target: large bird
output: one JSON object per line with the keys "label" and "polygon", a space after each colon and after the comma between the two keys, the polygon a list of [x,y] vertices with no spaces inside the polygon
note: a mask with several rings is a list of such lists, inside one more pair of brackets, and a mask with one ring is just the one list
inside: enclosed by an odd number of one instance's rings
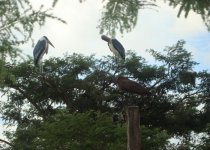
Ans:
{"label": "large bird", "polygon": [[43,56],[46,52],[47,55],[48,51],[49,43],[53,48],[54,46],[49,40],[46,36],[43,36],[43,37],[39,39],[39,40],[35,46],[33,51],[34,61],[34,65],[37,66],[39,65],[40,67],[40,71],[43,72],[42,61]]}
{"label": "large bird", "polygon": [[120,57],[124,60],[125,58],[125,50],[121,43],[116,39],[107,37],[108,36],[103,35],[101,36],[102,40],[103,40],[107,42],[108,42],[109,49],[113,52],[115,56]]}
{"label": "large bird", "polygon": [[144,95],[151,95],[151,92],[144,86],[139,83],[136,82],[128,79],[127,77],[123,77],[121,76],[117,78],[116,82],[120,90],[121,89],[123,91],[125,91],[129,93],[133,93],[138,94],[143,96]]}

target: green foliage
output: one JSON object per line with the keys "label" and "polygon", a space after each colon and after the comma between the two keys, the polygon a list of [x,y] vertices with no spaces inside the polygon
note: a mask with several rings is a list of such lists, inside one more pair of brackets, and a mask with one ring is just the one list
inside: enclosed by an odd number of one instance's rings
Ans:
{"label": "green foliage", "polygon": [[20,56],[20,50],[16,48],[17,45],[22,44],[28,41],[31,37],[34,30],[34,26],[36,25],[43,26],[45,23],[47,18],[49,18],[57,20],[62,22],[65,23],[65,21],[55,16],[51,13],[49,9],[44,9],[43,6],[40,6],[39,10],[34,10],[29,0],[1,0],[0,3],[0,87],[6,76],[14,80],[14,76],[13,76],[7,72],[7,68],[11,68],[11,65],[8,65],[8,61],[11,64],[15,63],[16,58]]}
{"label": "green foliage", "polygon": [[196,147],[198,150],[208,150],[210,147],[210,125],[208,122],[206,129],[207,135],[203,136],[201,140],[202,140],[200,144]]}
{"label": "green foliage", "polygon": [[[210,106],[209,97],[209,87],[208,82],[210,74],[205,71],[197,73],[193,71],[193,67],[198,64],[192,60],[192,55],[184,49],[185,41],[179,41],[174,45],[164,49],[165,54],[152,50],[148,50],[161,65],[148,65],[145,59],[132,52],[128,52],[125,62],[118,65],[113,57],[108,56],[97,60],[94,56],[86,56],[75,54],[61,58],[52,58],[45,61],[44,68],[45,74],[40,74],[37,68],[33,67],[31,57],[22,62],[16,62],[16,57],[20,55],[20,51],[15,47],[19,44],[26,42],[30,39],[33,32],[34,25],[44,26],[47,18],[55,19],[65,23],[62,19],[56,17],[41,6],[39,10],[35,11],[28,0],[2,0],[0,4],[0,78],[1,92],[8,95],[7,102],[2,102],[0,108],[2,117],[8,125],[17,125],[17,129],[14,133],[6,132],[7,137],[15,147],[11,149],[126,149],[126,138],[125,125],[114,124],[111,119],[112,115],[121,111],[123,107],[129,103],[139,106],[141,117],[142,149],[148,150],[159,149],[165,149],[169,146],[168,139],[174,136],[185,136],[185,140],[179,148],[184,148],[196,147],[190,141],[190,135],[191,131],[204,133],[202,145],[198,145],[197,149],[209,149],[209,110]],[[154,2],[133,0],[125,1],[111,0],[106,3],[99,28],[101,33],[106,33],[114,36],[117,29],[122,33],[131,31],[135,26],[137,22],[138,10],[148,6],[155,6]],[[144,97],[121,92],[116,86],[115,80],[117,75],[122,75],[127,76],[140,83],[146,86],[152,91],[153,95]],[[184,11],[186,18],[190,10],[192,10],[200,14],[209,27],[209,1],[204,1],[170,1],[170,5],[175,7],[180,5],[178,16]],[[202,104],[204,105],[203,110],[196,109]],[[57,4],[58,0],[54,0],[52,4],[53,7]]]}
{"label": "green foliage", "polygon": [[13,44],[19,44],[28,41],[32,34],[34,29],[34,25],[38,24],[39,26],[43,26],[45,23],[47,18],[57,19],[58,20],[62,22],[66,22],[61,19],[57,17],[56,17],[50,13],[50,10],[44,10],[42,5],[38,11],[34,10],[32,6],[28,0],[22,0],[24,1],[16,0],[2,0],[0,6],[0,21],[1,19],[0,28],[0,41],[2,41],[6,39]]}
{"label": "green foliage", "polygon": [[167,0],[169,1],[169,5],[175,7],[179,7],[179,11],[177,15],[179,18],[182,12],[186,13],[184,15],[186,18],[191,10],[192,11],[193,11],[201,15],[201,16],[208,28],[210,31],[210,11],[209,13],[210,7],[210,1],[208,0]]}
{"label": "green foliage", "polygon": [[[112,119],[107,113],[103,113],[91,111],[85,113],[67,114],[61,111],[48,121],[44,122],[34,122],[30,127],[25,129],[21,128],[18,128],[15,134],[15,138],[13,142],[14,147],[11,149],[37,149],[35,150],[43,149],[48,150],[55,149],[55,150],[59,149],[68,150],[66,149],[78,150],[82,149],[93,150],[114,150],[118,149],[125,150],[127,149],[126,131],[126,127],[113,124]],[[144,126],[142,126],[140,130],[142,134],[142,150],[152,150],[165,149],[165,146],[168,142],[169,135],[164,131],[157,129],[150,129]]]}
{"label": "green foliage", "polygon": [[106,150],[111,149],[126,149],[126,133],[125,128],[122,128],[113,124],[111,118],[107,114],[103,114],[91,111],[83,114],[78,113],[76,114],[66,114],[59,112],[49,121],[37,124],[32,124],[31,128],[25,129],[18,129],[16,133],[17,139],[13,140],[15,145],[14,149],[44,149],[48,150],[53,149],[74,149],[74,150],[78,149],[97,150],[102,149]]}
{"label": "green foliage", "polygon": [[141,149],[144,150],[166,150],[166,146],[169,142],[168,140],[170,137],[167,132],[163,130],[162,132],[161,130],[157,128],[153,129],[150,129],[144,126],[141,126],[141,139],[142,137],[141,144]]}
{"label": "green foliage", "polygon": [[136,26],[138,18],[138,10],[141,9],[142,9],[147,6],[154,6],[154,4],[150,2],[145,1],[133,0],[109,0],[105,6],[103,13],[102,11],[102,16],[98,28],[100,28],[100,32],[101,34],[103,33],[115,36],[116,32],[116,30],[120,31],[120,33],[129,32]]}
{"label": "green foliage", "polygon": [[[126,55],[125,63],[117,64],[115,58],[109,56],[98,59],[93,56],[85,56],[77,54],[67,55],[62,58],[51,58],[45,61],[43,67],[44,73],[40,74],[39,69],[33,67],[31,58],[22,62],[16,62],[5,70],[10,73],[15,79],[8,77],[3,80],[1,91],[8,95],[7,103],[2,102],[1,109],[2,118],[10,125],[17,124],[17,130],[10,139],[19,148],[30,146],[26,149],[32,149],[46,146],[46,149],[51,146],[56,146],[58,150],[61,145],[63,150],[67,147],[74,146],[74,149],[81,149],[81,147],[87,147],[101,149],[101,145],[108,149],[123,149],[125,143],[124,128],[118,128],[120,125],[112,123],[110,117],[115,114],[120,112],[126,104],[131,104],[139,106],[141,118],[142,133],[145,149],[156,149],[152,145],[156,144],[156,148],[163,149],[169,146],[168,141],[169,137],[188,135],[189,138],[191,132],[206,132],[206,127],[210,120],[209,115],[209,86],[206,84],[210,76],[206,71],[192,73],[194,66],[198,64],[192,60],[192,55],[184,47],[184,41],[178,41],[175,45],[166,47],[162,53],[152,50],[148,50],[157,61],[156,65],[148,65],[145,59],[130,51]],[[146,96],[132,95],[119,90],[115,82],[116,77],[120,75],[126,76],[144,85],[153,93],[152,96]],[[202,104],[204,106],[202,112],[197,108]],[[97,120],[91,119],[91,115],[95,116]],[[69,125],[73,128],[64,128]],[[109,135],[104,138],[104,134]]]}
{"label": "green foliage", "polygon": [[[183,84],[187,85],[188,83],[192,85],[195,85],[195,79],[196,73],[192,71],[193,66],[199,64],[193,61],[192,60],[192,54],[188,52],[186,51],[188,50],[183,49],[183,45],[185,44],[185,41],[181,40],[177,42],[177,44],[171,47],[168,47],[163,50],[167,54],[162,54],[153,50],[152,49],[148,50],[155,58],[155,59],[160,61],[164,63],[167,67],[169,69],[165,70],[168,72],[168,76],[173,79],[174,77],[179,76],[179,82],[181,82]],[[185,90],[184,88],[183,90]]]}
{"label": "green foliage", "polygon": [[[1,86],[3,82],[5,77],[7,77],[14,81],[15,80],[14,76],[10,74],[7,70],[11,67],[11,63],[15,62],[16,60],[15,58],[19,55],[21,51],[18,49],[12,46],[12,45],[9,41],[5,40],[3,40],[2,43],[2,45],[0,45],[0,86]],[[10,64],[6,62],[10,61]]]}

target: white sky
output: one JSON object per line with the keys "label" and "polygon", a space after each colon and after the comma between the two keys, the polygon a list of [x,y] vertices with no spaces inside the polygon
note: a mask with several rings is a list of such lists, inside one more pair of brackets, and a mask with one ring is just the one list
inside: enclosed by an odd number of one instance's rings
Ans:
{"label": "white sky", "polygon": [[[174,9],[161,1],[159,1],[159,8],[157,7],[157,11],[149,9],[141,10],[139,12],[137,27],[129,33],[122,35],[118,33],[116,38],[122,43],[127,50],[134,50],[140,55],[146,58],[148,62],[154,63],[150,55],[144,50],[152,48],[159,51],[160,51],[166,46],[170,46],[176,43],[178,40],[183,39],[186,41],[186,49],[192,53],[195,61],[201,64],[195,69],[200,70],[206,69],[210,70],[210,32],[208,32],[200,16],[192,12],[190,12],[186,20],[182,14],[181,18],[177,18],[178,9]],[[88,0],[82,4],[77,0],[59,0],[56,6],[52,11],[55,15],[65,20],[69,24],[63,24],[54,20],[48,20],[45,26],[41,28],[36,27],[33,35],[33,39],[37,40],[45,34],[54,45],[55,49],[50,47],[48,55],[44,55],[44,59],[51,57],[63,56],[63,54],[67,52],[70,54],[74,53],[81,53],[85,55],[95,54],[98,56],[112,55],[106,43],[100,39],[99,29],[96,28],[99,22],[103,5],[102,0]],[[34,7],[37,8],[42,4],[47,8],[51,7],[52,0],[31,0]],[[30,42],[21,46],[18,48],[22,49],[24,54],[32,56],[33,48]],[[0,132],[4,129],[0,126]]]}
{"label": "white sky", "polygon": [[[200,63],[199,67],[203,69],[210,69],[210,54],[209,56],[210,48],[210,34],[207,30],[200,16],[192,12],[190,12],[186,20],[182,14],[181,18],[177,18],[178,9],[174,9],[166,4],[160,1],[156,11],[150,9],[140,10],[139,13],[137,27],[129,33],[122,35],[118,33],[116,38],[122,43],[127,50],[133,50],[150,61],[152,57],[144,50],[152,48],[161,51],[166,46],[170,46],[176,43],[178,40],[183,39],[187,41],[186,47],[188,51],[192,52],[195,61]],[[68,24],[63,24],[54,20],[48,20],[45,26],[41,28],[36,28],[33,37],[37,41],[41,36],[46,35],[54,45],[57,48],[53,49],[51,46],[48,55],[44,55],[44,59],[51,57],[60,56],[62,57],[65,52],[72,54],[73,52],[77,53],[81,53],[85,55],[96,54],[97,56],[112,55],[106,43],[100,39],[99,28],[96,28],[99,22],[103,5],[102,0],[88,0],[82,4],[78,2],[79,0],[70,1],[68,0],[59,0],[52,12],[59,17],[67,21]],[[42,4],[47,8],[51,7],[52,0],[37,0],[32,2],[33,6],[38,8]],[[33,47],[30,43],[20,46],[24,53],[32,56]]]}

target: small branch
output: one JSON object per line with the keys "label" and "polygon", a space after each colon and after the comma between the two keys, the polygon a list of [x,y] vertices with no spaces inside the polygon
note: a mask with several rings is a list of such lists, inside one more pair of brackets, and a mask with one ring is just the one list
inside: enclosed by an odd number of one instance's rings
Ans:
{"label": "small branch", "polygon": [[65,92],[61,92],[63,91],[59,89],[57,85],[56,87],[56,83],[53,83],[53,86],[49,80],[47,82],[47,78],[44,76],[42,76],[42,82],[43,82],[48,85],[51,89],[52,90],[56,93],[57,93],[60,98],[66,103],[68,109],[71,110],[72,109],[76,111],[77,110],[75,106],[74,107],[70,100],[68,96],[68,95],[65,94]]}
{"label": "small branch", "polygon": [[36,109],[43,118],[44,120],[45,118],[45,113],[44,115],[43,111],[37,103],[33,101],[30,95],[29,95],[21,89],[19,85],[13,85],[12,88],[16,90],[22,94],[26,99],[27,97],[27,99]]}
{"label": "small branch", "polygon": [[[179,99],[180,102],[183,102],[185,99],[190,98],[191,98],[191,96],[199,94],[203,92],[202,90],[199,90],[195,92],[190,94],[185,95],[183,98]],[[203,98],[205,98],[204,96]]]}
{"label": "small branch", "polygon": [[153,88],[163,80],[165,79],[163,78],[160,79],[153,84],[150,88],[152,89]]}
{"label": "small branch", "polygon": [[4,30],[10,27],[11,26],[12,26],[17,23],[19,22],[19,20],[15,20],[17,21],[14,21],[0,28],[0,31]]}
{"label": "small branch", "polygon": [[[18,19],[14,21],[10,23],[9,23],[6,25],[0,27],[0,31],[4,30],[16,24],[22,20],[20,19],[24,19],[25,15],[24,17],[24,14],[20,15],[22,17],[16,18]],[[34,15],[39,13],[37,12],[33,13],[30,15]]]}
{"label": "small branch", "polygon": [[0,142],[6,143],[8,145],[13,146],[11,143],[2,139],[0,139]]}

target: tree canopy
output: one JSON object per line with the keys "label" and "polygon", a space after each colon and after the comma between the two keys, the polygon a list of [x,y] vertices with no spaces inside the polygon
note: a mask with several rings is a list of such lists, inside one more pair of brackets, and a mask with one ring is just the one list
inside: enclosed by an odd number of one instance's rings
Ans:
{"label": "tree canopy", "polygon": [[[64,57],[54,57],[49,59],[44,62],[44,74],[42,74],[35,68],[31,57],[19,60],[21,53],[17,46],[31,39],[35,24],[43,27],[48,17],[66,23],[63,20],[53,15],[50,10],[45,9],[41,5],[39,10],[34,10],[29,0],[4,0],[0,2],[0,69],[0,92],[7,96],[6,101],[1,101],[0,109],[1,117],[7,125],[17,127],[14,132],[6,131],[4,133],[7,138],[10,147],[0,147],[4,149],[90,149],[126,149],[126,125],[122,116],[122,111],[124,106],[132,104],[139,106],[140,113],[142,149],[148,150],[165,149],[209,149],[210,125],[209,126],[210,119],[209,115],[210,109],[210,73],[206,71],[195,72],[194,67],[199,64],[193,60],[192,54],[185,49],[185,41],[181,40],[171,46],[167,47],[161,52],[149,48],[148,52],[157,62],[155,65],[149,64],[146,59],[138,55],[132,51],[127,52],[125,62],[117,62],[115,58],[108,56],[97,58],[93,55],[87,56],[80,54],[65,55]],[[122,33],[130,31],[135,27],[138,19],[138,10],[144,8],[156,7],[156,0],[147,1],[131,0],[110,0],[105,3],[105,8],[99,26],[101,33],[106,33],[114,35],[118,29]],[[198,1],[168,0],[170,6],[179,7],[178,17],[183,13],[187,16],[191,10],[201,15],[205,23],[209,28],[209,0]],[[127,93],[119,90],[115,82],[117,76],[125,76],[147,87],[154,94],[143,96]],[[194,134],[201,134],[201,141],[198,143],[192,143]],[[168,140],[174,137],[178,138],[182,141],[177,145],[173,145]],[[56,6],[59,0],[54,0],[52,6]]]}
{"label": "tree canopy", "polygon": [[44,9],[43,6],[40,6],[39,10],[35,10],[31,4],[29,0],[4,0],[0,1],[0,59],[0,86],[4,76],[10,75],[5,71],[5,67],[9,67],[7,63],[12,61],[12,62],[21,54],[21,50],[16,47],[20,44],[26,43],[28,40],[32,39],[31,37],[34,30],[35,25],[43,26],[45,23],[47,18],[49,18],[57,20],[62,22],[65,23],[65,21],[53,15],[50,9]]}
{"label": "tree canopy", "polygon": [[[75,149],[81,149],[83,146],[98,149],[105,148],[116,149],[118,146],[125,150],[126,141],[125,130],[124,125],[120,126],[122,122],[114,123],[111,118],[116,114],[120,115],[124,106],[131,104],[139,106],[141,117],[141,124],[145,131],[151,133],[148,137],[143,137],[144,142],[148,138],[156,138],[151,135],[154,131],[160,139],[154,139],[161,149],[166,149],[169,143],[167,141],[174,136],[185,137],[184,139],[189,141],[192,132],[208,134],[209,112],[209,88],[207,84],[210,74],[205,71],[199,72],[192,71],[197,62],[193,61],[192,56],[184,47],[185,41],[178,41],[175,45],[166,47],[161,53],[152,49],[147,51],[152,55],[159,65],[148,65],[145,59],[131,51],[127,53],[125,62],[119,65],[113,57],[109,56],[98,59],[94,55],[88,56],[84,56],[80,54],[66,55],[62,58],[52,58],[44,62],[44,70],[45,74],[41,74],[32,64],[31,58],[25,61],[15,63],[6,70],[16,77],[15,83],[10,77],[4,79],[2,91],[8,95],[7,101],[1,105],[1,113],[4,120],[10,125],[17,124],[17,129],[10,139],[14,147],[19,146],[29,146],[28,143],[34,148],[39,149],[51,149],[52,147],[63,148],[75,145]],[[152,96],[142,96],[123,92],[117,88],[115,80],[120,74],[147,86],[153,94]],[[104,143],[94,146],[101,139]],[[145,145],[146,149],[152,149],[152,147]],[[56,139],[60,134],[60,140]],[[203,105],[202,110],[198,108]],[[83,140],[83,143],[78,142]]]}

